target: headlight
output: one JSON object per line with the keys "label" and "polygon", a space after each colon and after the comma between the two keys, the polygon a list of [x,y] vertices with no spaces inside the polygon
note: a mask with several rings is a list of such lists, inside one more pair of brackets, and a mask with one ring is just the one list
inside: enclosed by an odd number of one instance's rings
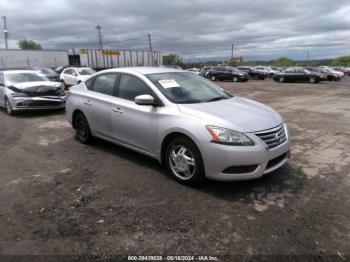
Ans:
{"label": "headlight", "polygon": [[220,127],[212,126],[206,126],[207,129],[212,136],[212,138],[211,142],[228,145],[245,146],[250,146],[254,145],[254,142],[248,137],[242,133],[228,129]]}
{"label": "headlight", "polygon": [[21,92],[16,92],[18,93],[12,93],[12,97],[26,97],[29,96],[25,93]]}

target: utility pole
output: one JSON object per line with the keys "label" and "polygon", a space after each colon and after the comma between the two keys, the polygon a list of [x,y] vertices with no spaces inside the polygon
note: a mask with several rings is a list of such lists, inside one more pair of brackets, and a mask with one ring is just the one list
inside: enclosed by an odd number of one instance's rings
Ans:
{"label": "utility pole", "polygon": [[153,52],[152,47],[151,36],[151,32],[149,32],[148,35],[149,46],[151,54],[151,66],[153,66],[153,61],[154,63],[153,58]]}
{"label": "utility pole", "polygon": [[232,46],[231,51],[231,58],[233,59],[234,45],[232,43],[232,45],[231,48]]}
{"label": "utility pole", "polygon": [[308,67],[309,65],[310,67],[310,52],[308,49],[307,54]]}
{"label": "utility pole", "polygon": [[102,26],[100,25],[96,25],[96,29],[98,30],[99,44],[101,51],[103,49],[103,45],[101,32]]}
{"label": "utility pole", "polygon": [[5,48],[8,49],[8,33],[7,29],[6,16],[1,17],[3,18],[3,29],[5,41]]}
{"label": "utility pole", "polygon": [[150,52],[153,52],[152,47],[151,36],[151,32],[149,32],[148,35],[149,44]]}

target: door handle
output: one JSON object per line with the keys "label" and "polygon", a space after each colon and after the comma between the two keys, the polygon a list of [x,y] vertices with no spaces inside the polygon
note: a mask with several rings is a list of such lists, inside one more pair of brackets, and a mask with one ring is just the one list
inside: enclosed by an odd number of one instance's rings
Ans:
{"label": "door handle", "polygon": [[113,112],[118,113],[123,113],[122,109],[119,107],[117,108],[113,108]]}
{"label": "door handle", "polygon": [[85,99],[84,104],[88,105],[92,105],[91,101],[90,100],[86,100]]}

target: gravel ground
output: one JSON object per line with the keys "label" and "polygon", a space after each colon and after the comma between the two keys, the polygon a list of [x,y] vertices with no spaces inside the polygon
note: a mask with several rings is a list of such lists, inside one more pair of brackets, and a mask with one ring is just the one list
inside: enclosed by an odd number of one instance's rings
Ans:
{"label": "gravel ground", "polygon": [[141,255],[177,254],[182,255],[302,255],[307,256],[332,255],[334,260],[346,261],[350,254],[350,81],[346,78],[340,82],[316,84],[281,84],[268,80],[243,83],[217,82],[225,89],[237,95],[254,99],[275,108],[284,118],[289,128],[292,141],[292,157],[288,165],[275,172],[255,181],[225,183],[209,181],[198,187],[193,188],[181,185],[168,176],[156,161],[139,154],[99,140],[88,146],[80,144],[75,138],[72,129],[66,121],[63,112],[46,112],[27,113],[11,117],[7,116],[3,110],[0,114],[0,254],[5,255],[95,255],[100,258],[116,255],[134,254]]}

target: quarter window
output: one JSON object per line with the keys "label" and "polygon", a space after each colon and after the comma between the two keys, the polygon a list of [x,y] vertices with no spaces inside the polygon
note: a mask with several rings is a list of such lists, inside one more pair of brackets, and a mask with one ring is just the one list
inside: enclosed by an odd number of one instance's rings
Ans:
{"label": "quarter window", "polygon": [[142,81],[136,77],[128,75],[121,75],[121,77],[119,85],[119,97],[127,100],[134,101],[134,100],[136,96],[148,94],[154,96],[154,95],[151,89]]}
{"label": "quarter window", "polygon": [[93,91],[104,94],[109,95],[113,95],[114,93],[115,82],[117,75],[115,74],[101,74],[103,75],[98,75],[95,79],[93,87]]}

